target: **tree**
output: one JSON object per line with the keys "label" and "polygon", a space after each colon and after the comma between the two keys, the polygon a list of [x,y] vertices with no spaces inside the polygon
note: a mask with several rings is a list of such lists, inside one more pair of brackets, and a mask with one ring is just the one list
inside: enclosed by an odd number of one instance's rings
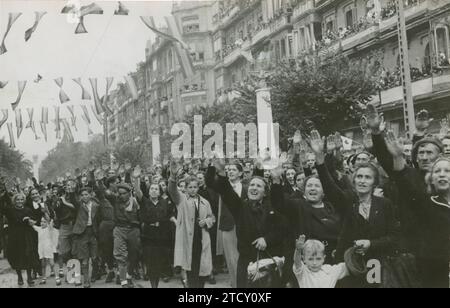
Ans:
{"label": "tree", "polygon": [[135,143],[128,143],[130,144],[119,145],[116,147],[114,151],[114,155],[116,159],[120,164],[124,164],[128,161],[134,166],[138,165],[142,165],[145,163],[144,160],[144,152],[145,148],[143,144]]}
{"label": "tree", "polygon": [[[380,58],[377,52],[362,59],[351,59],[341,54],[335,54],[326,58],[313,55],[304,56],[297,59],[279,63],[271,68],[269,73],[262,78],[271,90],[272,109],[274,121],[280,124],[280,141],[284,144],[291,135],[298,129],[308,133],[313,127],[326,134],[334,132],[353,125],[354,121],[359,119],[363,110],[377,90],[380,73]],[[233,101],[195,109],[185,117],[185,122],[192,125],[194,115],[203,115],[203,123],[215,122],[220,124],[231,123],[256,123],[257,119],[255,90],[260,87],[261,76],[253,76],[233,89],[239,94]]]}
{"label": "tree", "polygon": [[47,157],[43,160],[39,169],[40,177],[44,182],[50,182],[55,180],[59,176],[64,176],[65,172],[70,172],[73,174],[74,170],[78,168],[82,169],[87,167],[90,161],[94,161],[98,165],[99,165],[108,158],[108,154],[107,149],[104,145],[102,135],[95,135],[86,143],[73,143],[61,142],[52,150],[48,153]]}
{"label": "tree", "polygon": [[14,149],[10,149],[8,145],[2,140],[0,140],[0,175],[9,178],[19,178],[23,181],[32,177],[32,164],[29,160],[25,159],[24,154]]}

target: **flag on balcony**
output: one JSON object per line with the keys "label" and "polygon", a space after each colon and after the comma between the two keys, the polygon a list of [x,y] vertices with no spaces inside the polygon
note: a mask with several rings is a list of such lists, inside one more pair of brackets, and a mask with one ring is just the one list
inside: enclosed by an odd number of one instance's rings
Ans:
{"label": "flag on balcony", "polygon": [[98,94],[97,83],[97,78],[89,78],[91,85],[94,98],[95,106],[95,110],[97,114],[100,114],[104,112],[100,99]]}
{"label": "flag on balcony", "polygon": [[1,55],[7,52],[7,49],[5,43],[6,38],[11,28],[14,23],[22,14],[23,13],[9,13],[8,18],[8,22],[5,34],[4,34],[1,45],[0,46],[0,55]]}
{"label": "flag on balcony", "polygon": [[65,139],[69,142],[74,142],[74,139],[73,134],[71,130],[70,126],[67,120],[68,119],[63,119],[62,121],[64,128],[64,133]]}
{"label": "flag on balcony", "polygon": [[64,14],[73,14],[78,17],[79,22],[76,28],[75,33],[75,34],[86,33],[87,33],[87,31],[84,25],[84,17],[91,14],[103,14],[103,11],[101,7],[100,7],[95,3],[90,3],[92,4],[86,6],[82,6],[79,10],[73,4],[71,5],[67,5],[62,9],[61,13]]}
{"label": "flag on balcony", "polygon": [[34,108],[27,108],[27,112],[28,114],[29,120],[26,126],[24,127],[26,128],[30,128],[32,127],[33,119],[34,112]]}
{"label": "flag on balcony", "polygon": [[0,130],[1,128],[4,124],[5,124],[8,119],[8,109],[2,109],[2,117],[0,121]]}
{"label": "flag on balcony", "polygon": [[130,10],[126,8],[121,1],[118,1],[118,8],[119,9],[115,10],[114,15],[128,15],[129,11]]}
{"label": "flag on balcony", "polygon": [[174,44],[178,59],[180,64],[181,64],[182,72],[185,78],[195,75],[195,70],[189,51],[189,47],[182,40],[180,31],[177,24],[174,16],[168,16],[164,18],[169,28],[169,33],[177,40]]}
{"label": "flag on balcony", "polygon": [[24,92],[27,81],[19,81],[18,84],[18,96],[15,102],[11,104],[13,110],[15,110],[20,102],[21,98],[22,98],[23,92]]}
{"label": "flag on balcony", "polygon": [[125,76],[125,79],[127,87],[129,91],[132,96],[133,99],[138,99],[138,92],[136,84],[133,77],[128,75],[129,76]]}
{"label": "flag on balcony", "polygon": [[67,108],[69,112],[71,115],[71,123],[72,125],[75,129],[75,131],[78,131],[76,125],[76,118],[73,104],[72,106],[67,106]]}
{"label": "flag on balcony", "polygon": [[81,87],[82,91],[82,100],[90,100],[92,99],[90,94],[89,93],[85,88],[82,83],[81,78],[77,78],[72,80],[79,85]]}
{"label": "flag on balcony", "polygon": [[7,123],[8,133],[9,131],[10,144],[10,148],[15,148],[15,142],[12,123]]}
{"label": "flag on balcony", "polygon": [[83,115],[82,117],[86,122],[87,124],[91,124],[91,121],[87,107],[85,105],[81,105],[82,111],[83,111]]}
{"label": "flag on balcony", "polygon": [[15,112],[16,127],[17,131],[17,138],[19,139],[23,130],[23,123],[22,118],[21,109],[16,109]]}
{"label": "flag on balcony", "polygon": [[63,78],[61,77],[54,80],[58,87],[60,88],[59,97],[61,104],[63,104],[69,101],[70,101],[70,99],[67,95],[63,90],[62,88],[63,84]]}
{"label": "flag on balcony", "polygon": [[35,12],[35,21],[32,27],[27,30],[26,29],[25,36],[25,41],[28,41],[37,28],[40,21],[47,12],[43,11],[45,12]]}
{"label": "flag on balcony", "polygon": [[8,83],[8,81],[4,82],[0,81],[0,89],[3,89]]}
{"label": "flag on balcony", "polygon": [[104,122],[100,114],[97,114],[95,111],[94,106],[91,105],[91,108],[94,115],[98,122],[99,122],[102,127],[104,123]]}

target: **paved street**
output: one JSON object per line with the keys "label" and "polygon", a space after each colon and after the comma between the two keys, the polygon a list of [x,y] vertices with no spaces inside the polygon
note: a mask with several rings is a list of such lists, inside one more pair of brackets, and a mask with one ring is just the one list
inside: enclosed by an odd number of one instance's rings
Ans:
{"label": "paved street", "polygon": [[[12,271],[9,267],[8,261],[0,256],[0,288],[17,288],[17,277]],[[207,283],[205,288],[228,288],[228,275],[222,275],[224,274],[216,276],[217,284],[215,285],[211,285]],[[160,288],[183,288],[179,278],[173,278],[167,284],[161,281]],[[122,288],[114,284],[105,284],[104,281],[98,281],[92,285],[92,288]],[[37,284],[34,288],[57,288],[55,282],[54,278],[49,278],[46,285],[42,286]],[[137,288],[150,288],[150,282],[146,281],[137,281],[135,283]],[[63,284],[60,288],[75,288],[73,285]],[[24,288],[28,287],[25,284]]]}

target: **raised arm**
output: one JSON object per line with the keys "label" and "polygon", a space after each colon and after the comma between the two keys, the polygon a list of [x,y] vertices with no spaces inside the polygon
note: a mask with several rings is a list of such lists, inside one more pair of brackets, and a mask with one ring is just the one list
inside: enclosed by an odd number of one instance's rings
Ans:
{"label": "raised arm", "polygon": [[168,186],[168,192],[174,204],[175,204],[177,208],[180,204],[182,197],[178,189],[177,184],[177,179],[176,181],[177,174],[179,170],[179,164],[172,158],[170,161],[170,176]]}
{"label": "raised arm", "polygon": [[141,175],[141,170],[140,166],[136,166],[133,172],[131,177],[132,183],[136,197],[139,202],[142,201],[144,195],[141,189],[141,185],[140,181]]}

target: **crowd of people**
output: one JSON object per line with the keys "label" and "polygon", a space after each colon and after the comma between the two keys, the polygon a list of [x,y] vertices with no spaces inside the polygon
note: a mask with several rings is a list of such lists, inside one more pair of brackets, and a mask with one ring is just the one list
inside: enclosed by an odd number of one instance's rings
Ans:
{"label": "crowd of people", "polygon": [[[3,247],[10,265],[17,273],[18,285],[24,285],[22,271],[26,272],[28,285],[33,286],[38,276],[40,285],[47,282],[49,266],[58,286],[62,285],[72,259],[80,260],[82,276],[75,280],[76,285],[89,288],[92,282],[105,278],[107,283],[115,282],[125,288],[132,288],[141,268],[152,288],[158,288],[160,280],[172,276],[176,267],[186,288],[203,288],[226,265],[230,285],[235,288],[260,287],[449,287],[450,227],[450,140],[448,120],[442,120],[440,135],[430,135],[428,130],[432,121],[427,111],[418,112],[416,122],[417,131],[412,140],[396,137],[374,105],[369,105],[360,125],[367,136],[364,149],[353,154],[344,151],[340,134],[322,137],[318,131],[294,133],[289,151],[281,154],[278,166],[266,169],[264,159],[223,159],[220,154],[214,152],[205,159],[170,159],[165,163],[144,169],[127,163],[122,168],[116,163],[98,168],[92,163],[83,171],[77,170],[46,185],[34,180],[32,185],[6,185],[7,179],[3,178],[0,187],[0,203]],[[367,276],[370,260],[378,260],[381,265],[381,281],[371,281]]]}

